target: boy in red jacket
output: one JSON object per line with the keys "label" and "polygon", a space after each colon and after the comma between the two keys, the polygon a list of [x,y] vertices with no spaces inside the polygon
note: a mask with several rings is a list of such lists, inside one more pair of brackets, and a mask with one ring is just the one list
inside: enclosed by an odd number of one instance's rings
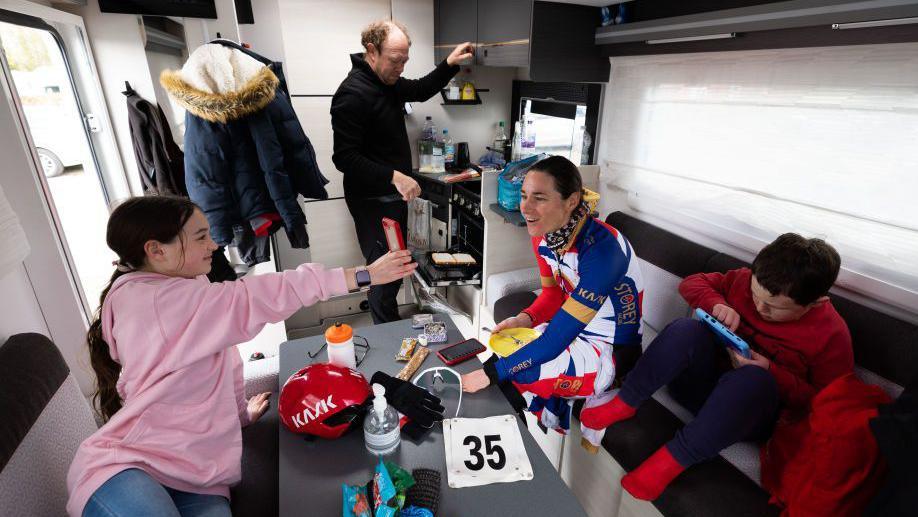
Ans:
{"label": "boy in red jacket", "polygon": [[805,407],[813,396],[836,378],[853,371],[854,361],[850,335],[846,325],[829,301],[826,293],[836,280],[841,260],[835,249],[820,239],[807,239],[788,232],[761,250],[751,267],[720,273],[700,273],[685,278],[678,289],[692,308],[701,307],[746,340],[753,349],[750,360],[724,348],[711,331],[699,322],[686,317],[672,322],[654,339],[628,376],[618,395],[610,403],[582,411],[580,419],[585,426],[598,430],[634,415],[639,405],[666,384],[672,397],[695,414],[695,419],[684,426],[675,437],[622,479],[622,486],[636,498],[654,501],[677,475],[691,465],[715,457],[723,449],[738,441],[763,440],[769,436],[781,407]]}

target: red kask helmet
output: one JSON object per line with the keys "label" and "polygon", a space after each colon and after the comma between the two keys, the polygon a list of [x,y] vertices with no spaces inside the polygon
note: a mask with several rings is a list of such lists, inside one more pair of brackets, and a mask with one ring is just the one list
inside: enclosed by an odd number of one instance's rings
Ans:
{"label": "red kask helmet", "polygon": [[280,419],[288,429],[296,433],[308,434],[330,439],[338,438],[348,430],[353,422],[357,421],[365,408],[365,403],[372,393],[369,384],[362,374],[349,368],[326,363],[310,364],[293,375],[285,382],[279,397],[278,408]]}

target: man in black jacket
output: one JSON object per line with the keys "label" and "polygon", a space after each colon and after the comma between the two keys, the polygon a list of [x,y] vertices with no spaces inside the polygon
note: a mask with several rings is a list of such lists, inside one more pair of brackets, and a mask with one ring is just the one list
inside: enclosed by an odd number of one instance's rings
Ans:
{"label": "man in black jacket", "polygon": [[[333,162],[344,175],[345,201],[354,220],[361,251],[369,264],[388,250],[380,221],[385,216],[398,222],[405,234],[407,223],[407,202],[421,194],[419,184],[407,174],[412,168],[411,153],[404,120],[403,107],[405,102],[423,102],[438,93],[459,70],[457,63],[472,56],[473,49],[470,43],[461,44],[429,74],[417,80],[400,78],[408,58],[410,40],[403,25],[393,21],[379,21],[369,25],[360,35],[366,53],[350,55],[353,67],[334,95],[331,110],[334,144]],[[368,298],[373,319],[376,324],[400,319],[396,299],[401,281],[371,288]]]}

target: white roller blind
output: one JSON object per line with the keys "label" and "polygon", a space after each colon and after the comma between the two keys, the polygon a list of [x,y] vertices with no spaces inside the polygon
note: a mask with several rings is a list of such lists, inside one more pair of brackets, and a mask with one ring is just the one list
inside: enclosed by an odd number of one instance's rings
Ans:
{"label": "white roller blind", "polygon": [[[892,302],[903,306],[918,293],[918,43],[621,58],[613,58],[612,78],[606,99],[601,153],[604,179],[628,192],[631,206],[692,226],[695,230],[756,251],[763,244],[788,231],[825,238],[841,252],[845,271],[871,281],[855,286],[870,295],[897,289],[902,296]],[[745,239],[725,238],[725,233],[749,237]]]}
{"label": "white roller blind", "polygon": [[9,203],[1,186],[0,188],[0,277],[4,276],[22,263],[30,251],[29,245],[24,231],[17,217]]}

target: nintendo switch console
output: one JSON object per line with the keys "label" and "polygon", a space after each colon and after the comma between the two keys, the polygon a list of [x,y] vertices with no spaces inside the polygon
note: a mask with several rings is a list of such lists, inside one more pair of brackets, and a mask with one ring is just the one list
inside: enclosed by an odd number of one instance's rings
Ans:
{"label": "nintendo switch console", "polygon": [[698,307],[695,312],[699,319],[714,331],[715,336],[721,341],[723,345],[731,348],[747,359],[751,358],[751,350],[748,344],[741,338],[728,329],[725,325],[702,309]]}

